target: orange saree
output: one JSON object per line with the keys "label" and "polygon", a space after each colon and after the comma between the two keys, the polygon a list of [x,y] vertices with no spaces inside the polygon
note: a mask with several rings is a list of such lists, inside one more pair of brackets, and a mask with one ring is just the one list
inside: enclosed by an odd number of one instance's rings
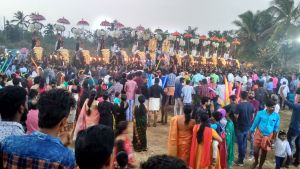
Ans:
{"label": "orange saree", "polygon": [[210,169],[212,168],[217,169],[221,169],[220,162],[219,153],[217,158],[216,165],[213,167],[211,167],[212,151],[211,153],[212,150],[211,145],[212,147],[212,142],[213,138],[219,137],[217,132],[214,130],[208,127],[205,127],[203,135],[203,141],[199,144],[198,145],[197,139],[197,135],[200,125],[196,125],[194,128],[193,133],[191,149],[190,157],[189,166],[191,169]]}
{"label": "orange saree", "polygon": [[190,150],[192,139],[192,130],[195,123],[195,121],[191,120],[189,124],[185,126],[184,120],[185,122],[184,116],[176,116],[171,119],[168,143],[168,154],[172,156],[174,156],[184,161],[188,164],[190,155]]}

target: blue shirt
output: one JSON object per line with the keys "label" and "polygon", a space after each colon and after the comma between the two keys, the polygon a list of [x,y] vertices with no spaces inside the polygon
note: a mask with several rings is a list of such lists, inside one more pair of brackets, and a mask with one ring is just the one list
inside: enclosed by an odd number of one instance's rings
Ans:
{"label": "blue shirt", "polygon": [[181,83],[176,83],[175,86],[175,90],[174,97],[176,98],[180,98],[181,97],[181,93],[183,86]]}
{"label": "blue shirt", "polygon": [[147,87],[149,88],[153,85],[152,82],[152,74],[150,73],[151,74],[146,73],[147,83]]}
{"label": "blue shirt", "polygon": [[269,91],[273,91],[273,82],[268,82],[267,85],[267,90]]}
{"label": "blue shirt", "polygon": [[259,111],[255,118],[255,119],[252,126],[250,130],[252,134],[254,132],[257,127],[258,127],[261,132],[264,136],[268,136],[272,133],[274,132],[278,132],[279,131],[280,123],[280,118],[279,114],[274,112],[271,114],[268,113],[267,110],[263,110]]}
{"label": "blue shirt", "polygon": [[[46,162],[48,167],[51,164],[58,164],[67,168],[74,168],[75,164],[75,158],[74,153],[63,145],[59,138],[54,137],[40,132],[33,132],[32,135],[14,136],[10,136],[3,140],[1,147],[1,153],[7,154],[9,156],[21,157],[23,158],[30,159],[31,163],[33,163],[40,160]],[[43,168],[48,168],[44,166]],[[32,165],[34,164],[29,164]]]}
{"label": "blue shirt", "polygon": [[284,102],[289,106],[289,107],[293,109],[293,110],[290,122],[289,128],[293,129],[297,132],[300,133],[300,104],[295,104],[291,102],[287,101]]}
{"label": "blue shirt", "polygon": [[175,86],[175,82],[176,76],[174,73],[171,73],[168,75],[167,84],[166,86],[169,87],[174,87]]}

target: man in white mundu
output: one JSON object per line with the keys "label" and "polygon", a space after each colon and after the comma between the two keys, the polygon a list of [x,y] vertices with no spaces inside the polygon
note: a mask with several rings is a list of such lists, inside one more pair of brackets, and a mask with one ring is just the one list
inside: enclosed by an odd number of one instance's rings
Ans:
{"label": "man in white mundu", "polygon": [[159,78],[155,78],[154,83],[154,85],[149,88],[149,98],[150,96],[149,103],[149,110],[148,125],[150,128],[152,121],[152,117],[153,113],[154,115],[153,127],[156,127],[157,119],[157,112],[160,110],[161,106],[161,99],[164,94],[163,88],[160,85],[159,87],[159,83],[160,79]]}

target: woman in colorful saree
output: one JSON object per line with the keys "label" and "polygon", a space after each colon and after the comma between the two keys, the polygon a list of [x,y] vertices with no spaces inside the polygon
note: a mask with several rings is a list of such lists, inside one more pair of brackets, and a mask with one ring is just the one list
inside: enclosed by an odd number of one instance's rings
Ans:
{"label": "woman in colorful saree", "polygon": [[171,120],[169,133],[168,144],[168,155],[174,156],[182,160],[187,164],[188,164],[190,155],[190,149],[192,141],[193,128],[195,124],[195,120],[191,119],[192,106],[188,105],[184,107],[184,115],[180,115],[174,116]]}
{"label": "woman in colorful saree", "polygon": [[146,135],[147,125],[147,110],[144,104],[145,100],[145,98],[144,96],[140,96],[139,95],[138,100],[140,104],[137,106],[135,106],[134,111],[133,130],[133,145],[134,149],[136,152],[147,151],[147,139]]}
{"label": "woman in colorful saree", "polygon": [[212,167],[212,151],[212,143],[213,139],[222,142],[221,138],[215,130],[209,127],[209,118],[208,114],[204,113],[203,112],[200,116],[200,124],[195,126],[194,125],[191,149],[189,164],[190,169],[210,169],[212,168],[217,169],[221,169],[219,154],[219,152],[216,160],[216,164]]}
{"label": "woman in colorful saree", "polygon": [[87,98],[83,105],[77,121],[74,133],[74,138],[76,138],[78,132],[94,125],[100,124],[99,123],[100,118],[100,114],[98,111],[98,103],[100,103],[96,100],[97,98],[97,93],[96,91],[92,91],[90,94],[90,95],[88,99]]}

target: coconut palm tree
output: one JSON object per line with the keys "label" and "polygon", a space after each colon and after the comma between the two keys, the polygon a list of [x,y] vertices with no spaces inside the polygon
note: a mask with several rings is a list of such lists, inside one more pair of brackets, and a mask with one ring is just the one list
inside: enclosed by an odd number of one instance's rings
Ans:
{"label": "coconut palm tree", "polygon": [[16,26],[20,28],[21,28],[22,36],[23,39],[24,37],[24,28],[27,28],[29,24],[29,21],[26,19],[28,15],[26,15],[21,11],[16,11],[18,12],[14,13],[14,19],[10,21],[12,22],[10,23],[16,23]]}
{"label": "coconut palm tree", "polygon": [[196,32],[198,29],[198,27],[194,27],[194,28],[190,26],[188,26],[188,27],[185,31],[185,33],[189,34],[193,34],[191,35],[196,36]]}
{"label": "coconut palm tree", "polygon": [[239,15],[239,20],[234,21],[233,23],[239,28],[237,32],[238,38],[241,40],[242,44],[240,47],[240,52],[251,56],[255,56],[257,52],[256,50],[257,50],[256,46],[258,45],[259,33],[260,33],[259,30],[259,17],[260,12],[253,13],[252,11],[248,11],[244,13]]}
{"label": "coconut palm tree", "polygon": [[280,39],[287,36],[288,30],[295,26],[299,21],[300,13],[300,8],[299,4],[295,4],[294,0],[273,0],[271,4],[273,5],[268,9],[269,12],[275,16],[276,16],[276,27],[274,31],[274,39]]}
{"label": "coconut palm tree", "polygon": [[241,40],[255,42],[257,41],[257,36],[259,32],[258,27],[259,29],[259,13],[253,13],[252,11],[248,11],[238,16],[240,20],[237,20],[233,22],[238,28],[239,26],[238,34]]}
{"label": "coconut palm tree", "polygon": [[18,26],[22,28],[23,30],[23,28],[28,26],[29,22],[26,18],[27,18],[27,14],[26,16],[22,11],[16,11],[18,12],[14,13],[14,19],[10,21],[12,22],[10,23],[16,23],[16,26]]}

